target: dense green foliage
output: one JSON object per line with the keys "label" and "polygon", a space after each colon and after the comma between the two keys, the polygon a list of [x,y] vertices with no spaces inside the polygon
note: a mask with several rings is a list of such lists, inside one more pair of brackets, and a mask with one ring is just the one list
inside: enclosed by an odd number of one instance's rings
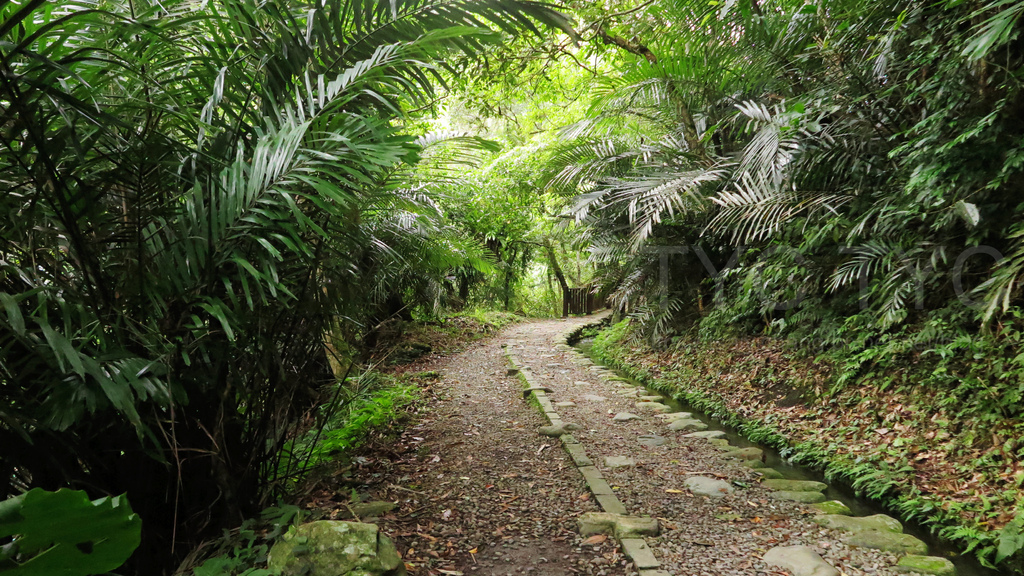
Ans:
{"label": "dense green foliage", "polygon": [[458,166],[493,144],[460,133],[418,134],[405,111],[429,102],[450,61],[471,56],[506,33],[566,22],[546,5],[525,1],[327,1],[113,3],[32,1],[0,4],[0,110],[0,211],[4,215],[0,236],[0,493],[7,495],[32,487],[74,486],[109,494],[128,493],[147,528],[133,568],[148,575],[168,571],[196,542],[252,516],[286,487],[300,460],[286,450],[295,435],[331,416],[319,408],[337,388],[324,335],[337,332],[353,343],[390,315],[430,302],[430,292],[454,266],[486,268],[482,248],[445,224],[429,186],[446,180],[444,166]]}

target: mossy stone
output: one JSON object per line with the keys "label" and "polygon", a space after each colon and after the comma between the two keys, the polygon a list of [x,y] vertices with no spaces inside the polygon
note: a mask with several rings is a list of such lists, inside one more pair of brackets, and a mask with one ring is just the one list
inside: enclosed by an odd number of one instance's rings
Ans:
{"label": "mossy stone", "polygon": [[814,504],[813,507],[826,514],[837,515],[835,514],[848,515],[852,515],[852,512],[849,507],[840,501],[836,500]]}
{"label": "mossy stone", "polygon": [[919,574],[924,574],[938,576],[955,576],[956,572],[955,567],[952,562],[947,559],[939,557],[915,555],[906,555],[899,560],[896,566],[901,572]]}
{"label": "mossy stone", "polygon": [[831,529],[849,532],[857,532],[876,531],[896,533],[902,533],[903,529],[902,524],[894,518],[883,514],[861,517],[836,514],[825,514],[812,518],[813,522]]}
{"label": "mossy stone", "polygon": [[762,483],[766,486],[775,490],[791,492],[801,491],[802,492],[820,492],[826,489],[827,485],[821,482],[797,480],[776,479],[774,480],[766,480]]}
{"label": "mossy stone", "polygon": [[285,576],[400,576],[405,574],[405,567],[392,541],[380,532],[377,525],[357,522],[325,521],[312,522],[291,528],[270,550],[267,567]]}
{"label": "mossy stone", "polygon": [[897,553],[923,555],[927,553],[927,545],[922,541],[911,535],[907,534],[877,531],[863,531],[849,534],[844,540],[849,545]]}

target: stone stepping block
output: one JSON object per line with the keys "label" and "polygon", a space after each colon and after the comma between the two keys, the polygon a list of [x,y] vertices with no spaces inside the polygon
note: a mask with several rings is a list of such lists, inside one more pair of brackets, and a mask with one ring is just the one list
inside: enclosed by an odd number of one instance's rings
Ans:
{"label": "stone stepping block", "polygon": [[625,507],[614,494],[596,494],[595,498],[600,507],[607,512],[616,514],[627,515],[628,513]]}
{"label": "stone stepping block", "polygon": [[826,489],[827,485],[823,483],[814,481],[792,480],[766,480],[761,484],[774,490],[792,492],[800,491],[801,492],[820,492]]}
{"label": "stone stepping block", "polygon": [[684,435],[684,437],[689,438],[716,439],[724,439],[726,435],[725,431],[713,430],[704,431],[689,433]]}
{"label": "stone stepping block", "polygon": [[638,398],[642,401],[651,402],[661,402],[664,398],[660,395],[645,395]]}
{"label": "stone stepping block", "polygon": [[643,401],[641,402],[637,402],[635,406],[641,410],[656,412],[665,412],[672,409],[670,407],[664,404],[657,402],[649,402]]}
{"label": "stone stepping block", "polygon": [[[853,516],[852,510],[847,505],[840,501],[834,500],[814,504],[811,506],[825,514]],[[761,470],[762,474],[765,470]]]}
{"label": "stone stepping block", "polygon": [[640,538],[627,538],[619,540],[623,551],[633,562],[636,569],[641,571],[660,567],[660,563],[646,543],[644,539]]}
{"label": "stone stepping block", "polygon": [[842,540],[848,545],[896,553],[919,555],[927,555],[927,545],[922,541],[911,535],[907,534],[877,531],[867,531],[851,533]]}
{"label": "stone stepping block", "polygon": [[827,528],[847,532],[860,532],[875,531],[895,533],[903,533],[903,525],[896,519],[883,514],[861,517],[856,517],[838,514],[826,514],[813,517],[812,521]]}
{"label": "stone stepping block", "polygon": [[769,566],[782,568],[792,576],[840,576],[840,572],[824,560],[809,546],[774,547],[764,554],[762,560]]}
{"label": "stone stepping block", "polygon": [[716,498],[720,498],[732,493],[734,489],[730,483],[720,479],[701,476],[692,476],[685,481],[684,485],[692,493],[696,495],[706,496]]}
{"label": "stone stepping block", "polygon": [[553,390],[551,388],[540,386],[531,386],[531,387],[524,389],[522,393],[524,399],[528,397],[531,393],[535,392],[540,391],[547,393],[553,393]]}
{"label": "stone stepping block", "polygon": [[628,387],[620,390],[615,390],[614,393],[624,396],[636,396],[636,391],[632,387]]}
{"label": "stone stepping block", "polygon": [[632,420],[637,420],[642,418],[637,415],[631,413],[625,412],[620,412],[613,417],[612,420],[618,422],[622,422]]}
{"label": "stone stepping block", "polygon": [[654,434],[643,434],[638,437],[638,440],[641,445],[651,448],[664,445],[668,442],[667,438]]}
{"label": "stone stepping block", "polygon": [[730,445],[728,440],[724,438],[712,438],[707,440],[710,444],[716,447],[722,451],[729,451],[737,448],[731,445]]}
{"label": "stone stepping block", "polygon": [[938,576],[955,576],[956,572],[955,567],[952,562],[945,558],[939,557],[915,555],[906,555],[899,560],[896,566],[899,571],[916,574],[924,574]]}
{"label": "stone stepping block", "polygon": [[768,465],[761,461],[744,461],[742,464],[750,468],[755,469],[759,469],[766,468]]}
{"label": "stone stepping block", "polygon": [[740,460],[763,460],[764,454],[761,449],[754,447],[750,447],[746,448],[734,449],[721,454],[725,458],[732,458]]}
{"label": "stone stepping block", "polygon": [[806,491],[802,492],[794,491],[776,491],[771,494],[778,499],[802,503],[809,504],[814,504],[824,502],[826,498],[823,493]]}
{"label": "stone stepping block", "polygon": [[668,430],[689,432],[707,430],[707,425],[699,420],[689,419],[677,419],[670,422],[668,425]]}
{"label": "stone stepping block", "polygon": [[658,414],[657,417],[665,420],[672,421],[679,419],[693,419],[693,414],[689,412],[676,412],[672,413],[668,413]]}
{"label": "stone stepping block", "polygon": [[607,468],[631,467],[636,465],[635,459],[625,456],[606,456],[604,459],[604,463]]}
{"label": "stone stepping block", "polygon": [[[777,470],[770,468],[765,467],[757,470],[761,475],[764,479],[784,479],[782,473]],[[823,510],[823,512],[828,513],[833,513],[829,512]]]}
{"label": "stone stepping block", "polygon": [[555,402],[553,405],[557,407],[572,407],[576,406],[576,403],[571,401],[558,401],[560,402]]}
{"label": "stone stepping block", "polygon": [[569,423],[567,424],[554,424],[550,426],[543,426],[538,429],[538,433],[544,436],[553,437],[560,437],[572,431],[581,429],[582,427],[577,424]]}
{"label": "stone stepping block", "polygon": [[616,539],[641,538],[645,536],[657,536],[660,532],[659,522],[656,518],[637,517],[605,512],[587,512],[580,516],[577,521],[581,536],[596,534],[614,535]]}
{"label": "stone stepping block", "polygon": [[607,398],[603,396],[591,394],[587,394],[583,396],[583,400],[594,402],[602,402],[607,400]]}
{"label": "stone stepping block", "polygon": [[574,464],[578,467],[594,465],[593,461],[588,457],[583,446],[577,443],[564,442],[565,437],[563,437],[564,448],[569,454]]}

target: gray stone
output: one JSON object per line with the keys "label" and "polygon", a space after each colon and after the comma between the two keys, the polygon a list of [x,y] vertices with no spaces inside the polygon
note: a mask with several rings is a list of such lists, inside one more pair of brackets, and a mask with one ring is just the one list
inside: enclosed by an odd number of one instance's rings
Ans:
{"label": "gray stone", "polygon": [[774,469],[765,467],[757,470],[763,478],[768,479],[783,479],[784,477],[781,472]]}
{"label": "gray stone", "polygon": [[539,434],[551,437],[559,437],[568,433],[569,432],[581,429],[579,425],[571,423],[565,424],[560,421],[552,420],[552,425],[548,426],[543,426],[538,429]]}
{"label": "gray stone", "polygon": [[763,460],[764,454],[760,448],[753,447],[736,449],[725,452],[722,456],[726,458],[733,458],[741,460]]}
{"label": "gray stone", "polygon": [[705,431],[695,432],[684,435],[684,437],[691,438],[714,439],[725,438],[726,434],[725,432],[717,430],[709,430]]}
{"label": "gray stone", "polygon": [[356,503],[349,506],[352,512],[360,518],[377,517],[395,509],[396,505],[392,502],[378,501],[370,501],[372,502]]}
{"label": "gray stone", "polygon": [[577,386],[586,387],[590,387],[591,383],[584,381],[576,381],[573,383]]}
{"label": "gray stone", "polygon": [[607,400],[607,398],[599,395],[590,394],[586,394],[582,399],[593,402],[602,402]]}
{"label": "gray stone", "polygon": [[614,494],[596,494],[595,498],[603,510],[607,512],[624,515],[627,514],[627,510]]}
{"label": "gray stone", "polygon": [[764,554],[763,560],[767,565],[781,568],[786,571],[792,576],[840,576],[840,572],[826,562],[809,546],[774,547]]}
{"label": "gray stone", "polygon": [[693,414],[689,412],[675,412],[673,413],[667,413],[657,414],[657,417],[663,419],[670,421],[670,422],[679,419],[693,419]]}
{"label": "gray stone", "polygon": [[577,467],[588,466],[593,466],[593,461],[587,456],[583,446],[577,443],[570,443],[564,442],[564,436],[563,439],[563,443],[566,450]]}
{"label": "gray stone", "polygon": [[641,417],[637,415],[631,413],[625,412],[620,412],[614,416],[612,420],[618,422],[641,419]]}
{"label": "gray stone", "polygon": [[931,556],[911,555],[906,555],[899,560],[896,566],[901,572],[919,574],[924,574],[938,576],[955,576],[956,572],[955,567],[952,562],[944,558]]}
{"label": "gray stone", "polygon": [[626,456],[606,456],[604,459],[605,466],[609,468],[629,467],[637,465],[636,464],[635,460]]}
{"label": "gray stone", "polygon": [[825,495],[819,492],[808,492],[786,491],[776,491],[771,494],[778,499],[810,504],[819,503],[825,501]]}
{"label": "gray stone", "polygon": [[654,569],[640,569],[639,572],[639,576],[672,576],[672,574],[666,570]]}
{"label": "gray stone", "polygon": [[637,402],[636,407],[641,410],[649,411],[654,412],[663,412],[667,411],[671,409],[670,407],[664,404],[657,402]]}
{"label": "gray stone", "polygon": [[651,569],[660,567],[660,563],[642,538],[623,538],[620,543],[625,554],[631,559],[638,570]]}
{"label": "gray stone", "polygon": [[849,545],[897,553],[921,555],[927,554],[927,546],[924,542],[909,534],[876,531],[852,532],[842,540]]}
{"label": "gray stone", "polygon": [[812,507],[817,509],[825,514],[833,514],[852,515],[852,512],[848,506],[842,502],[837,500],[833,500],[814,504]]}
{"label": "gray stone", "polygon": [[554,406],[559,407],[572,407],[576,406],[575,402],[569,401],[560,401],[554,403]]}
{"label": "gray stone", "polygon": [[883,532],[902,533],[904,526],[896,519],[883,514],[879,514],[863,517],[856,517],[838,514],[826,514],[813,517],[812,521],[818,524],[831,529],[848,532],[882,531]]}
{"label": "gray stone", "polygon": [[639,436],[638,435],[638,440],[641,445],[651,448],[664,445],[669,441],[666,438],[655,434],[644,434]]}
{"label": "gray stone", "polygon": [[678,419],[671,421],[668,425],[668,429],[675,431],[684,431],[688,432],[693,431],[701,431],[707,429],[707,425],[698,420],[690,419]]}
{"label": "gray stone", "polygon": [[690,490],[693,494],[712,497],[719,498],[731,493],[735,490],[730,483],[720,479],[701,476],[692,476],[684,482],[685,487]]}
{"label": "gray stone", "polygon": [[267,567],[284,576],[332,576],[358,574],[362,576],[379,575],[396,576],[405,574],[405,567],[392,541],[380,532],[377,525],[353,522],[328,521],[324,520],[308,523],[292,528],[270,549]]}
{"label": "gray stone", "polygon": [[793,492],[797,491],[810,492],[820,492],[826,489],[827,485],[821,482],[811,481],[778,479],[766,480],[761,484],[774,490]]}

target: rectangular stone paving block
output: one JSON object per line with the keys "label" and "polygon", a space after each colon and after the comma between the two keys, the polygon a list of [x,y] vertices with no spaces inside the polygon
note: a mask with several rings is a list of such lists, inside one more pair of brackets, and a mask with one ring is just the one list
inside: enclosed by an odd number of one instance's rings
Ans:
{"label": "rectangular stone paving block", "polygon": [[596,495],[607,494],[609,495],[614,493],[611,488],[598,469],[592,466],[579,467],[579,469],[592,493]]}
{"label": "rectangular stone paving block", "polygon": [[627,514],[627,510],[618,498],[613,494],[599,494],[594,497],[604,511],[615,514]]}
{"label": "rectangular stone paving block", "polygon": [[660,567],[660,563],[656,558],[651,550],[647,545],[644,539],[640,538],[628,538],[620,541],[624,552],[627,556],[631,558],[638,570],[651,569]]}
{"label": "rectangular stone paving block", "polygon": [[577,467],[589,466],[593,466],[593,462],[587,455],[582,445],[577,443],[566,443],[563,445]]}

